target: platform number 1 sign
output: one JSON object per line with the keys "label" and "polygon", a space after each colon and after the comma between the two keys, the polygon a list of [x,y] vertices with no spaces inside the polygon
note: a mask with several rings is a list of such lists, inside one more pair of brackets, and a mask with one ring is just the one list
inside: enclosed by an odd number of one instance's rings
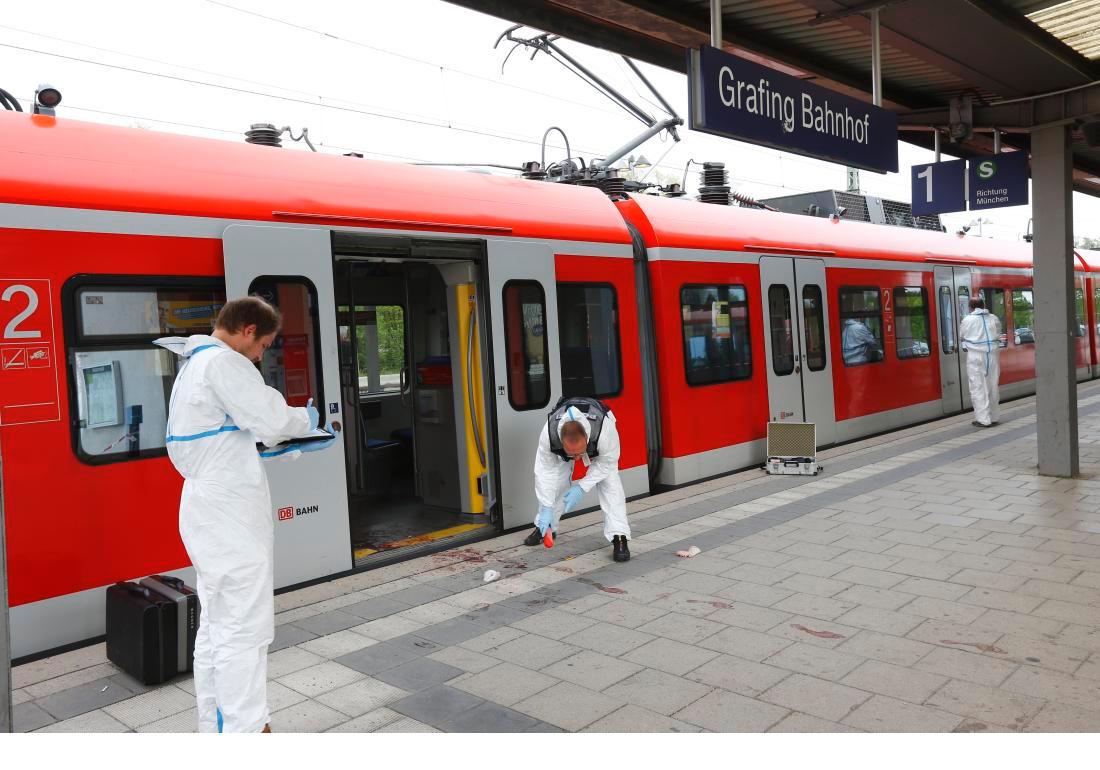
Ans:
{"label": "platform number 1 sign", "polygon": [[55,421],[60,419],[58,373],[54,358],[54,319],[52,310],[51,283],[46,279],[0,278],[0,426]]}
{"label": "platform number 1 sign", "polygon": [[939,163],[914,166],[912,170],[912,212],[914,216],[920,216],[966,210],[965,186],[966,182],[966,160],[959,160]]}

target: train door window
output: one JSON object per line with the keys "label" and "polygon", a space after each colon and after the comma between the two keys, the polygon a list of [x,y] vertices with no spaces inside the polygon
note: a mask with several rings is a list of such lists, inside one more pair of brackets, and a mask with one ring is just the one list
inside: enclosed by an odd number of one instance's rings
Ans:
{"label": "train door window", "polygon": [[930,355],[930,337],[926,290],[922,287],[896,287],[894,291],[896,335],[896,354],[899,359],[926,357]]}
{"label": "train door window", "polygon": [[808,284],[804,286],[802,295],[805,344],[805,362],[810,371],[820,371],[826,368],[827,358],[826,358],[823,304],[822,291],[819,285]]}
{"label": "train door window", "polygon": [[1098,320],[1097,327],[1097,333],[1100,337],[1100,285],[1096,285],[1094,289],[1094,307],[1096,311]]}
{"label": "train door window", "polygon": [[960,319],[966,316],[970,311],[969,307],[970,293],[969,287],[964,285],[965,286],[959,286],[957,292],[957,298],[958,316]]}
{"label": "train door window", "polygon": [[320,377],[319,325],[316,289],[307,279],[286,277],[261,277],[252,282],[249,292],[260,296],[279,309],[282,317],[282,327],[273,344],[265,353],[258,365],[267,385],[281,392],[290,406],[305,406],[311,398],[318,402],[323,401]]}
{"label": "train door window", "polygon": [[[356,305],[354,320],[356,343],[356,360],[358,364],[358,385],[361,397],[370,394],[402,392],[406,372],[405,349],[406,332],[404,307],[397,305]],[[341,342],[350,344],[350,332],[348,306],[339,307],[340,329]]]}
{"label": "train door window", "polygon": [[1013,326],[1013,339],[1015,345],[1031,344],[1035,343],[1033,322],[1034,313],[1033,289],[1029,287],[1024,289],[1012,289]]}
{"label": "train door window", "polygon": [[939,322],[941,334],[941,349],[944,354],[954,354],[957,348],[956,341],[956,326],[954,300],[950,286],[939,286]]}
{"label": "train door window", "polygon": [[546,311],[545,292],[538,281],[508,281],[503,290],[506,360],[508,368],[509,400],[515,410],[539,409],[546,406],[550,397],[550,387],[546,333]]}
{"label": "train door window", "polygon": [[842,354],[846,366],[855,366],[882,361],[884,357],[882,311],[880,291],[877,287],[841,287],[838,292],[842,335]]}
{"label": "train door window", "polygon": [[[986,309],[998,319],[1000,328],[1003,333],[1007,331],[1006,296],[1007,290],[999,288],[983,287],[980,291],[984,301]],[[1007,343],[1006,339],[1002,338],[1000,346],[1005,347]]]}
{"label": "train door window", "polygon": [[783,376],[791,374],[794,370],[794,339],[789,288],[784,284],[772,284],[768,291],[769,321],[771,340],[773,370],[776,375]]}
{"label": "train door window", "polygon": [[597,398],[617,396],[622,390],[622,377],[616,295],[613,286],[602,284],[558,283],[557,288],[559,331],[559,340],[561,355],[562,391],[564,396],[587,396]]}
{"label": "train door window", "polygon": [[74,418],[74,449],[79,459],[93,465],[164,454],[167,425],[167,404],[180,361],[175,354],[152,343],[159,337],[211,333],[215,318],[226,300],[221,282],[199,279],[79,278],[67,285],[65,309],[70,368],[69,392]]}
{"label": "train door window", "polygon": [[1074,329],[1074,337],[1085,337],[1086,321],[1084,294],[1084,290],[1078,286],[1075,290],[1075,315],[1076,321]]}
{"label": "train door window", "polygon": [[686,377],[689,385],[703,385],[751,378],[752,362],[746,289],[741,285],[690,285],[681,287],[681,309]]}

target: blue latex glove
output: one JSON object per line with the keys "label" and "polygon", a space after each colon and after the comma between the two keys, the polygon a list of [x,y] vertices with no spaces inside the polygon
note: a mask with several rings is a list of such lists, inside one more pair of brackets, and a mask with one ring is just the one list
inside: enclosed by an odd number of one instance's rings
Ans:
{"label": "blue latex glove", "polygon": [[536,520],[536,524],[541,534],[545,535],[546,531],[551,527],[553,519],[553,512],[551,508],[543,506],[541,506]]}
{"label": "blue latex glove", "polygon": [[580,501],[583,495],[583,491],[578,484],[573,484],[565,493],[563,497],[564,507],[565,512],[570,512]]}
{"label": "blue latex glove", "polygon": [[311,431],[317,428],[319,424],[319,411],[312,405],[314,400],[310,397],[305,408],[310,420],[310,429]]}

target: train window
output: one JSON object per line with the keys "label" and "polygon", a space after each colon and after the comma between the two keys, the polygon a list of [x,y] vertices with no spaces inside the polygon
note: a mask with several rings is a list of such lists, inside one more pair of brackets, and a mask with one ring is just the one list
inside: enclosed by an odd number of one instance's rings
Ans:
{"label": "train window", "polygon": [[565,397],[584,396],[603,398],[618,395],[622,388],[622,379],[616,293],[611,285],[559,283],[557,287],[559,330],[559,341],[561,353],[562,392]]}
{"label": "train window", "polygon": [[1074,330],[1074,337],[1085,337],[1086,319],[1084,297],[1084,290],[1078,286],[1075,290],[1075,302],[1076,322]]}
{"label": "train window", "polygon": [[930,337],[926,290],[921,287],[895,287],[894,292],[896,336],[896,353],[899,360],[930,356]]}
{"label": "train window", "polygon": [[539,409],[546,406],[550,397],[550,387],[546,333],[546,306],[544,289],[536,280],[507,281],[503,289],[505,341],[510,403],[517,410]]}
{"label": "train window", "polygon": [[882,361],[884,357],[880,290],[876,287],[841,287],[838,292],[841,324],[842,328],[842,354],[846,366],[855,366]]}
{"label": "train window", "polygon": [[109,286],[87,285],[76,290],[77,315],[77,332],[81,339],[112,338],[146,339],[158,337],[210,332],[217,314],[224,302],[224,294],[219,290],[148,286]]}
{"label": "train window", "polygon": [[784,376],[794,372],[794,334],[792,320],[789,288],[783,284],[774,284],[769,287],[768,293],[769,315],[773,370],[776,375]]}
{"label": "train window", "polygon": [[943,354],[952,354],[956,352],[956,332],[955,309],[951,288],[947,286],[939,286],[939,323],[941,334],[941,346]]}
{"label": "train window", "polygon": [[[1007,289],[984,287],[980,289],[980,293],[985,303],[986,309],[998,319],[1002,332],[1006,332],[1007,328],[1007,319],[1006,310],[1007,302],[1006,298],[1007,294]],[[1007,346],[1007,341],[1006,337],[1002,337],[1000,344],[1001,348]]]}
{"label": "train window", "polygon": [[752,362],[746,289],[741,285],[690,285],[681,287],[681,308],[686,376],[689,385],[704,385],[751,378]]}
{"label": "train window", "polygon": [[[311,398],[320,403],[324,401],[320,377],[320,357],[318,307],[316,289],[307,279],[296,277],[272,277],[268,276],[255,279],[249,289],[249,294],[257,294],[279,309],[282,316],[282,327],[273,344],[264,354],[259,366],[266,383],[280,392],[290,406],[305,406]],[[324,409],[321,418],[324,423]]]}
{"label": "train window", "polygon": [[221,281],[198,278],[136,278],[132,276],[79,276],[65,285],[64,317],[69,347],[69,391],[74,427],[73,446],[79,460],[93,465],[164,455],[167,423],[167,405],[178,367],[178,356],[152,343],[161,336],[185,336],[196,333],[210,333],[217,314],[226,301]]}
{"label": "train window", "polygon": [[338,331],[341,342],[350,353],[351,321],[354,321],[356,345],[354,357],[357,362],[358,387],[360,395],[401,392],[407,385],[407,376],[405,352],[405,320],[403,307],[399,305],[356,305],[354,319],[349,312],[349,306],[342,305],[338,307]]}
{"label": "train window", "polygon": [[1033,289],[1029,287],[1024,289],[1012,289],[1013,324],[1013,340],[1016,345],[1031,344],[1035,343],[1033,322],[1034,316]]}
{"label": "train window", "polygon": [[824,317],[822,292],[820,286],[809,284],[803,287],[803,314],[805,342],[805,362],[810,371],[820,371],[825,369],[827,360],[825,345]]}

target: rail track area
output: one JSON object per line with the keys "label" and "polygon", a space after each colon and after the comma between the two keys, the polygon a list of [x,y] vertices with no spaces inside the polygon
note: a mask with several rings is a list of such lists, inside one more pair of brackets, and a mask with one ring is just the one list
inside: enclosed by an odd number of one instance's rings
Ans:
{"label": "rail track area", "polygon": [[[277,596],[277,635],[269,657],[269,697],[275,731],[476,731],[790,731],[1052,732],[1093,731],[1100,722],[1100,383],[1079,388],[1082,476],[1072,480],[1039,477],[1034,466],[1035,406],[1033,397],[1006,404],[1000,425],[977,431],[966,414],[822,452],[825,473],[818,477],[770,477],[752,470],[631,503],[633,561],[611,563],[597,511],[568,520],[553,550],[520,546],[524,531]],[[196,727],[191,679],[146,689],[108,663],[101,643],[14,668],[15,722],[19,731],[190,731]],[[702,552],[689,560],[675,555],[692,545]],[[489,568],[502,576],[485,584]]]}

